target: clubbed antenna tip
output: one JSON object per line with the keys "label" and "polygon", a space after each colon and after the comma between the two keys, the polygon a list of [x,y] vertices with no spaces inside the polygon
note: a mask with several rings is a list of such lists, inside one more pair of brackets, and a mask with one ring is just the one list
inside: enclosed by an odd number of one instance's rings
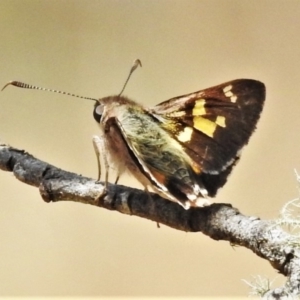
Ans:
{"label": "clubbed antenna tip", "polygon": [[120,97],[121,95],[125,89],[128,82],[133,72],[136,70],[138,66],[142,67],[142,64],[140,60],[138,59],[136,59],[133,64],[130,70],[129,74],[121,91],[119,94]]}
{"label": "clubbed antenna tip", "polygon": [[11,81],[9,82],[3,86],[2,90],[0,91],[3,91],[7,86],[12,85],[22,88],[26,88],[25,87],[26,84],[21,83],[23,82],[15,81]]}

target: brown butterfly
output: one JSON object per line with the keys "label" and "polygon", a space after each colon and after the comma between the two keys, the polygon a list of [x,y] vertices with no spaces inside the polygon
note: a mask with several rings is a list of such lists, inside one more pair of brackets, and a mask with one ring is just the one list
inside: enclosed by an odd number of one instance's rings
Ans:
{"label": "brown butterfly", "polygon": [[[121,95],[131,74],[141,62],[137,60],[133,66],[120,94],[100,99],[88,98],[53,90],[52,91],[66,94],[95,101],[94,112],[94,118],[100,124],[101,136],[93,140],[97,151],[103,155],[106,169],[106,183],[108,176],[108,169],[113,168],[117,169],[117,182],[120,176],[127,170],[139,180],[145,188],[151,187],[166,199],[177,202],[187,209],[191,206],[201,206],[209,204],[207,197],[212,197],[216,195],[218,189],[224,185],[233,167],[238,160],[243,146],[247,144],[251,135],[254,131],[262,110],[265,98],[265,87],[263,83],[250,79],[239,79],[227,82],[213,87],[170,99],[151,108],[147,108]],[[25,88],[50,90],[14,81],[7,84]],[[100,162],[98,157],[98,163],[100,171]]]}

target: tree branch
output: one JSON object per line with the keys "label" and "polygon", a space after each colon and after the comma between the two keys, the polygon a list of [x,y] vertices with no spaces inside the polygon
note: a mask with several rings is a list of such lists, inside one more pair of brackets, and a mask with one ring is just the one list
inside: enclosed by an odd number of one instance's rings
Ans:
{"label": "tree branch", "polygon": [[268,291],[268,296],[278,298],[288,295],[300,295],[300,249],[290,242],[293,236],[285,232],[272,221],[261,220],[257,217],[245,216],[229,204],[213,204],[207,207],[184,210],[180,205],[164,199],[155,194],[149,194],[140,190],[119,185],[109,184],[106,195],[100,199],[97,198],[104,188],[104,184],[95,180],[62,170],[35,158],[26,152],[4,145],[0,145],[0,169],[13,172],[17,179],[25,183],[38,187],[42,197],[46,202],[71,201],[86,203],[122,213],[142,217],[168,226],[178,230],[189,232],[200,232],[216,240],[225,240],[235,245],[243,246],[251,250],[259,256],[269,261],[274,268],[287,277],[286,283],[283,287]]}

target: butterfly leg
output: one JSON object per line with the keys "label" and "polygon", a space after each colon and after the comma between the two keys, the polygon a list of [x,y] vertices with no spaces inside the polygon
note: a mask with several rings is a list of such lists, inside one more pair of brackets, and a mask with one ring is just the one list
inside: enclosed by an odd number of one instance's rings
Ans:
{"label": "butterfly leg", "polygon": [[105,175],[104,188],[96,198],[95,200],[95,204],[98,205],[100,200],[107,194],[108,179],[109,171],[109,166],[106,154],[104,141],[101,137],[97,136],[93,136],[93,139],[92,139],[95,152],[96,153],[98,170],[98,175],[97,182],[99,182],[101,175],[101,169],[100,156],[102,152],[104,163],[105,171]]}
{"label": "butterfly leg", "polygon": [[120,175],[122,174],[118,173],[114,184],[117,184],[120,178]]}
{"label": "butterfly leg", "polygon": [[102,144],[101,139],[97,136],[93,136],[92,143],[93,141],[93,145],[97,160],[97,164],[98,172],[97,182],[101,181],[100,180],[101,174],[101,170],[100,155],[101,144]]}

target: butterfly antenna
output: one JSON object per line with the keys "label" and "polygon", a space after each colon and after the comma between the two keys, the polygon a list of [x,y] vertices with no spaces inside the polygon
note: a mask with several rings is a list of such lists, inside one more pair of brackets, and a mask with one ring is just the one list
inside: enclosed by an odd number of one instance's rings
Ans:
{"label": "butterfly antenna", "polygon": [[32,85],[17,81],[11,81],[4,85],[4,86],[1,91],[3,91],[7,86],[12,85],[20,88],[33,89],[45,91],[57,93],[66,95],[83,99],[98,101],[98,99],[87,97],[82,96],[66,92],[52,89],[44,88]]}
{"label": "butterfly antenna", "polygon": [[121,91],[118,96],[122,96],[121,95],[125,89],[128,82],[132,74],[137,68],[138,66],[142,67],[141,61],[138,59],[136,59],[133,64],[130,70],[129,74]]}

